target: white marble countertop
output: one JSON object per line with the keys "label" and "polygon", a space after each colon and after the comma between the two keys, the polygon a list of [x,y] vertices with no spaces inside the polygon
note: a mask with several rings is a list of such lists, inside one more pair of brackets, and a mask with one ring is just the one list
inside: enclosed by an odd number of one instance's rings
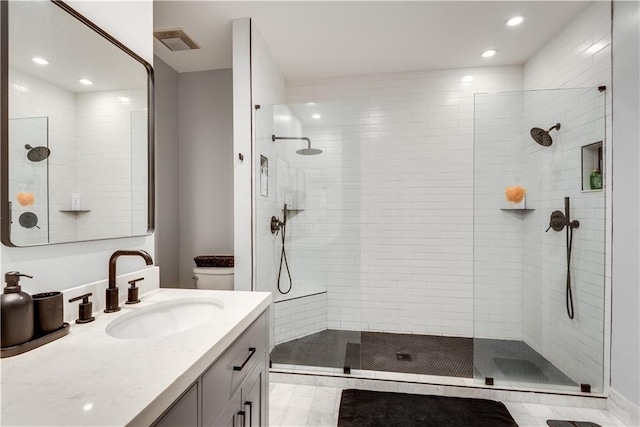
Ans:
{"label": "white marble countertop", "polygon": [[[6,426],[147,426],[157,419],[198,377],[271,303],[271,294],[262,292],[243,292],[176,289],[157,289],[141,296],[142,303],[134,305],[121,304],[122,310],[116,313],[94,312],[95,322],[81,325],[72,324],[70,334],[56,341],[23,354],[1,360],[1,425]],[[224,303],[224,316],[188,330],[159,338],[149,339],[118,339],[105,334],[105,328],[110,322],[129,312],[159,302],[194,297],[216,298]]]}

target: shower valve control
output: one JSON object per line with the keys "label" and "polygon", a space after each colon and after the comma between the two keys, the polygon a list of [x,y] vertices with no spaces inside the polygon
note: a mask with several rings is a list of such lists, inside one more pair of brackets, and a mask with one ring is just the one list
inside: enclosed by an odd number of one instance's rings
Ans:
{"label": "shower valve control", "polygon": [[557,210],[552,212],[550,219],[549,226],[546,231],[547,233],[551,229],[558,232],[563,230],[565,226],[569,227],[571,229],[579,228],[580,224],[578,220],[572,220],[567,223],[567,219],[565,215],[562,211]]}
{"label": "shower valve control", "polygon": [[273,234],[277,234],[280,229],[281,225],[281,223],[279,219],[277,217],[273,216],[272,216],[270,221],[270,225],[271,233]]}
{"label": "shower valve control", "polygon": [[558,210],[552,212],[550,219],[549,226],[546,231],[547,233],[551,229],[558,232],[563,230],[566,224],[566,219],[564,213]]}

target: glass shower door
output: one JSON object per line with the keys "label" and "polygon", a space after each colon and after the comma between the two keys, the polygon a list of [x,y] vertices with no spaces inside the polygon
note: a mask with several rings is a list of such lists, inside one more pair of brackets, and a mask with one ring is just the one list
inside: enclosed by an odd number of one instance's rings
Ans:
{"label": "glass shower door", "polygon": [[255,192],[255,276],[258,291],[269,291],[274,293],[272,367],[276,369],[317,370],[345,372],[360,368],[360,210],[359,137],[348,129],[349,115],[358,113],[340,105],[320,104],[262,105],[255,113]]}
{"label": "glass shower door", "polygon": [[49,133],[49,122],[48,117],[26,117],[9,119],[9,164],[16,166],[9,177],[9,196],[11,203],[12,224],[11,229],[11,241],[21,246],[44,244],[49,242]]}
{"label": "glass shower door", "polygon": [[601,182],[604,174],[605,118],[604,93],[595,88],[586,88],[486,94],[475,94],[474,206],[474,376],[478,382],[506,386],[577,391],[584,390],[601,391],[603,387],[604,351],[605,193]]}

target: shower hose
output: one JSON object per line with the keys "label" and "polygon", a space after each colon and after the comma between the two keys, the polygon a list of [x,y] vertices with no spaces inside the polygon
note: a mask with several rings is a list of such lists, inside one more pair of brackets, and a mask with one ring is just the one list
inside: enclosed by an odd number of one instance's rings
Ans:
{"label": "shower hose", "polygon": [[[282,244],[282,248],[279,269],[277,286],[278,290],[282,295],[287,294],[291,291],[292,287],[292,281],[290,272],[287,260],[285,248],[286,232],[287,209],[286,204],[284,208],[284,213],[283,220],[281,224],[280,229]],[[281,277],[283,264],[283,260],[286,269],[289,280],[289,288],[285,291],[282,290],[281,285]]]}
{"label": "shower hose", "polygon": [[567,270],[566,293],[566,306],[568,317],[573,320],[574,317],[574,308],[572,295],[571,282],[571,271],[570,267],[571,259],[572,246],[573,234],[573,227],[569,225],[567,227],[566,239],[567,257]]}

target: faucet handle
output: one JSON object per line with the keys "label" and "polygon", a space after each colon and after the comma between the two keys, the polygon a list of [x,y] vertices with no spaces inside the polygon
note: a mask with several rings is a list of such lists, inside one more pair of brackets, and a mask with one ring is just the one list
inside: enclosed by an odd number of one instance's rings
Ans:
{"label": "faucet handle", "polygon": [[79,312],[78,319],[76,319],[76,323],[79,324],[88,323],[94,321],[95,319],[92,315],[92,302],[89,301],[89,297],[92,296],[92,293],[88,293],[83,295],[82,295],[69,299],[70,303],[82,299],[82,301],[79,305]]}
{"label": "faucet handle", "polygon": [[139,279],[135,279],[128,282],[130,286],[128,289],[128,298],[126,302],[126,304],[135,304],[140,302],[138,295],[139,288],[136,285],[137,282],[144,280],[144,278],[137,278]]}

